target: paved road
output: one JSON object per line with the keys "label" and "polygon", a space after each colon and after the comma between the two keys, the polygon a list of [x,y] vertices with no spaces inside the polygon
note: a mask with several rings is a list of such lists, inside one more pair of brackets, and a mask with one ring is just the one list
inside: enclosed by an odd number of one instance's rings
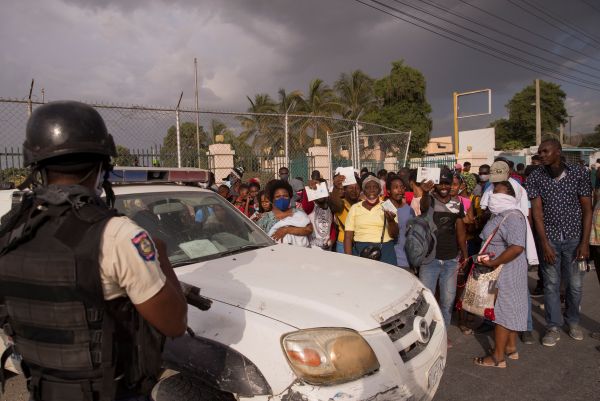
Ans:
{"label": "paved road", "polygon": [[[576,341],[570,338],[566,332],[561,332],[561,339],[555,347],[545,347],[538,343],[531,345],[518,344],[520,359],[516,361],[509,361],[507,369],[486,368],[473,365],[472,358],[478,356],[483,356],[493,343],[493,335],[465,336],[455,327],[451,327],[449,335],[455,346],[449,350],[447,367],[434,401],[454,401],[465,400],[488,401],[600,401],[600,352],[596,350],[600,342],[589,337],[589,331],[600,331],[600,288],[595,272],[590,272],[585,276],[581,326],[584,330],[585,337],[584,341]],[[543,301],[543,297],[533,299],[534,337],[538,340],[543,332],[544,316],[539,304]],[[534,283],[530,276],[530,285]]]}
{"label": "paved road", "polygon": [[[450,328],[450,337],[454,344],[453,348],[449,350],[448,363],[437,394],[434,401],[571,401],[600,401],[600,353],[595,348],[600,342],[588,337],[588,332],[600,330],[600,287],[594,272],[586,274],[584,286],[584,298],[582,308],[582,324],[587,338],[580,342],[573,341],[566,333],[561,334],[561,339],[555,348],[544,347],[540,344],[530,345],[519,344],[520,360],[510,362],[507,369],[484,368],[472,365],[472,357],[482,356],[493,343],[491,336],[463,336],[455,326]],[[0,401],[27,401],[24,382],[20,376],[12,376],[7,381],[7,391],[0,396]],[[533,306],[535,330],[534,336],[538,339],[543,329],[543,311],[538,307],[543,298],[534,298]]]}

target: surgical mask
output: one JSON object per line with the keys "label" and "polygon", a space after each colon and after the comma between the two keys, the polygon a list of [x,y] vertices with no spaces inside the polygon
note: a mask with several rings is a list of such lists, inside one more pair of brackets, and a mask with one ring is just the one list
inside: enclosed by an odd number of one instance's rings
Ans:
{"label": "surgical mask", "polygon": [[371,205],[375,205],[379,203],[379,197],[377,197],[372,200],[371,200],[367,198],[366,199],[367,203]]}
{"label": "surgical mask", "polygon": [[499,214],[507,210],[517,209],[517,203],[516,198],[510,195],[505,194],[501,193],[492,193],[489,198],[488,207],[492,214]]}
{"label": "surgical mask", "polygon": [[488,174],[482,174],[484,175],[479,175],[480,180],[483,182],[485,182],[489,181],[490,175]]}
{"label": "surgical mask", "polygon": [[290,199],[288,198],[277,198],[273,203],[273,205],[279,209],[279,210],[284,211],[288,210],[290,206]]}

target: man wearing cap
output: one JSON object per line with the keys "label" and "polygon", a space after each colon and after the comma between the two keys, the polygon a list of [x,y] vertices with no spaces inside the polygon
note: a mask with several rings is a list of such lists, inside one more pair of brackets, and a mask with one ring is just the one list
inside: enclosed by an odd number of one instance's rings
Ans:
{"label": "man wearing cap", "polygon": [[[569,335],[576,340],[583,340],[583,334],[579,325],[583,278],[583,273],[575,266],[578,261],[586,261],[589,257],[589,244],[592,220],[591,197],[592,193],[590,176],[585,167],[561,161],[562,149],[560,142],[554,139],[542,141],[538,150],[543,167],[535,169],[527,179],[527,187],[531,201],[535,225],[542,244],[543,258],[542,270],[544,285],[544,300],[547,330],[541,342],[546,346],[554,346],[560,338],[560,330],[565,320],[569,329]],[[563,321],[560,297],[561,278],[566,281],[566,309]]]}
{"label": "man wearing cap", "polygon": [[434,293],[439,281],[440,293],[440,304],[446,327],[450,324],[452,310],[456,296],[457,274],[460,261],[467,259],[466,231],[464,222],[465,210],[459,198],[450,196],[450,190],[453,179],[451,171],[447,169],[442,169],[439,182],[434,188],[434,192],[430,195],[425,194],[421,201],[421,213],[432,215],[433,221],[436,227],[436,249],[435,260],[420,267],[419,276],[424,285]]}
{"label": "man wearing cap", "polygon": [[243,167],[237,167],[232,169],[230,173],[224,180],[229,182],[230,192],[230,196],[235,200],[239,195],[239,188],[242,183],[242,179],[244,172]]}

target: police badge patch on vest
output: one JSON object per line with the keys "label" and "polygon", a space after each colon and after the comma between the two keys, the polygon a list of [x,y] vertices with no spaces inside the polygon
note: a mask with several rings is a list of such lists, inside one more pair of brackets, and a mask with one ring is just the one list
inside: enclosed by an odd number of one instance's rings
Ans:
{"label": "police badge patch on vest", "polygon": [[139,254],[144,260],[149,261],[155,261],[156,253],[153,242],[151,241],[146,232],[141,232],[131,239],[132,242],[136,248]]}

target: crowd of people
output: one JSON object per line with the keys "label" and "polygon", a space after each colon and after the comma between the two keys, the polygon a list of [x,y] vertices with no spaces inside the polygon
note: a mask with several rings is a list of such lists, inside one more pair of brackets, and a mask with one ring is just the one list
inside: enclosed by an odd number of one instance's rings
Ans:
{"label": "crowd of people", "polygon": [[[417,182],[417,169],[402,168],[398,172],[359,170],[351,178],[337,173],[329,184],[318,171],[313,171],[307,183],[300,177],[292,178],[287,167],[280,167],[277,178],[262,185],[258,179],[243,180],[244,170],[236,167],[216,190],[275,240],[282,243],[376,259],[415,274],[438,298],[445,324],[449,325],[465,282],[474,264],[492,269],[502,267],[498,278],[494,315],[475,328],[470,327],[473,318],[462,310],[457,313],[458,326],[464,335],[494,330],[495,347],[489,354],[473,360],[479,366],[507,367],[506,359],[518,360],[517,337],[525,344],[534,344],[531,297],[542,296],[547,327],[540,341],[545,346],[555,346],[560,339],[562,327],[574,341],[585,337],[579,324],[583,274],[588,261],[600,268],[600,202],[593,202],[600,194],[600,159],[591,171],[580,163],[574,164],[565,161],[560,142],[546,139],[527,167],[499,157],[491,164],[479,165],[477,173],[471,172],[471,163],[442,166],[438,182]],[[406,238],[407,226],[418,215],[430,220],[435,239],[433,256],[419,266],[411,266],[407,255]],[[538,285],[529,293],[528,272],[538,270]],[[321,183],[326,183],[327,193],[308,200]],[[600,333],[592,333],[592,337],[600,339]]]}

